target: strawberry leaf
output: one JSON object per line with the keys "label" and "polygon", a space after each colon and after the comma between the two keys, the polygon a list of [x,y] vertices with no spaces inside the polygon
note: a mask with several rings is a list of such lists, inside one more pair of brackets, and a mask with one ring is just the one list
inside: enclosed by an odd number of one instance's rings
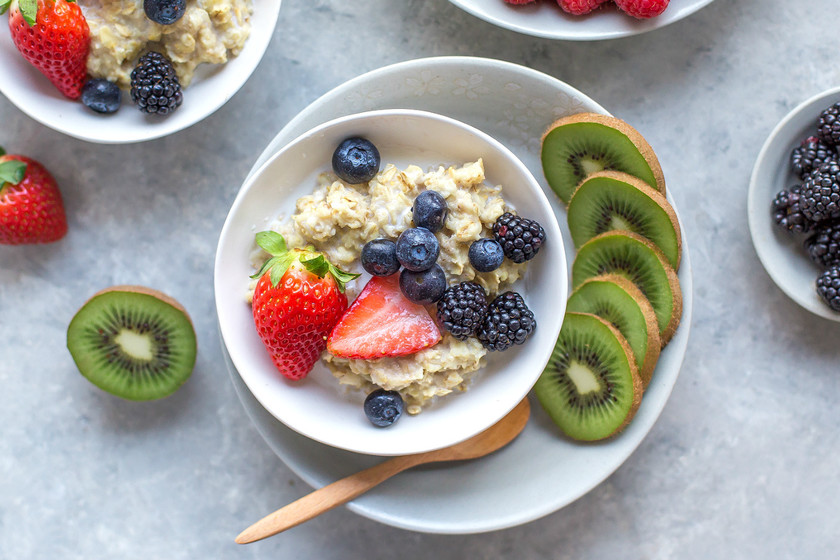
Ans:
{"label": "strawberry leaf", "polygon": [[[2,148],[4,147],[0,146],[0,156],[2,156],[6,154],[6,151]],[[0,0],[1,3],[3,1],[1,0]],[[3,13],[1,12],[0,12],[1,15]]]}
{"label": "strawberry leaf", "polygon": [[[0,0],[0,15],[4,14],[8,9],[11,2],[11,0]],[[4,155],[1,152],[0,155]]]}
{"label": "strawberry leaf", "polygon": [[329,264],[322,254],[317,254],[316,256],[306,259],[301,258],[300,261],[307,270],[322,279],[329,271],[330,266]]}
{"label": "strawberry leaf", "polygon": [[19,8],[22,15],[24,19],[30,27],[35,25],[37,16],[37,0],[19,0]]}
{"label": "strawberry leaf", "polygon": [[15,160],[11,160],[0,163],[0,187],[5,183],[19,184],[25,176],[26,164],[23,162]]}
{"label": "strawberry leaf", "polygon": [[353,273],[349,273],[342,270],[338,268],[331,264],[329,264],[330,273],[333,275],[337,283],[339,289],[342,294],[345,290],[345,285],[346,283],[359,277],[361,274]]}
{"label": "strawberry leaf", "polygon": [[287,246],[285,240],[281,234],[273,231],[264,231],[256,233],[256,241],[257,245],[273,256],[278,256],[288,252]]}

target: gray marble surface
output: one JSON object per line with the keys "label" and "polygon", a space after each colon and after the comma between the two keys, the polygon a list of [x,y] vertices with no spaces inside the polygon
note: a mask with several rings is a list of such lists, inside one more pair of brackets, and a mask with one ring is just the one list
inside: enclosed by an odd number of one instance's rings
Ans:
{"label": "gray marble surface", "polygon": [[[1,559],[230,558],[620,558],[836,558],[840,540],[836,515],[840,486],[836,411],[840,325],[817,318],[787,299],[765,273],[752,248],[745,217],[748,177],[763,140],[783,115],[803,100],[840,82],[834,31],[840,23],[836,0],[718,0],[689,18],[648,34],[609,42],[569,43],[528,37],[491,26],[441,0],[284,0],[277,29],[264,59],[244,89],[207,120],[167,138],[134,146],[99,146],[67,138],[36,123],[0,96],[0,146],[43,160],[59,180],[66,202],[71,232],[62,242],[48,246],[0,247],[0,553]],[[214,322],[212,267],[217,235],[240,183],[261,150],[290,118],[325,91],[365,71],[410,58],[448,54],[477,55],[521,63],[565,80],[638,128],[656,149],[679,205],[694,264],[695,308],[690,342],[681,376],[661,417],[641,446],[616,473],[590,493],[560,511],[523,526],[484,535],[442,536],[413,533],[381,525],[340,508],[274,539],[241,548],[232,539],[244,525],[310,490],[265,445],[236,397],[223,363]],[[65,347],[66,327],[77,308],[96,290],[119,283],[145,284],[170,293],[185,305],[196,323],[200,352],[193,377],[176,395],[156,403],[128,403],[98,391],[79,375]]]}

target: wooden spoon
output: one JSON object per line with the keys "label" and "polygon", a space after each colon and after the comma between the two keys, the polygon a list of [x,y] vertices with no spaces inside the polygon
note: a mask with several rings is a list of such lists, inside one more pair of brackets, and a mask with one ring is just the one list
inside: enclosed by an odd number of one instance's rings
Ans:
{"label": "wooden spoon", "polygon": [[529,400],[525,398],[499,422],[470,439],[446,448],[418,454],[395,457],[360,472],[327,485],[268,515],[239,534],[235,543],[245,544],[266,538],[296,526],[357,497],[394,475],[412,467],[428,463],[479,458],[502,448],[514,439],[524,429],[530,414]]}

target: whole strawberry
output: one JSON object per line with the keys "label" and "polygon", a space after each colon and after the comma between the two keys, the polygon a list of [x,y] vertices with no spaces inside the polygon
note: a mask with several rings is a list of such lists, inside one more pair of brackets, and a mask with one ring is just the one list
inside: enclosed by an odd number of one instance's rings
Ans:
{"label": "whole strawberry", "polygon": [[257,244],[272,256],[252,278],[259,278],[254,293],[252,307],[255,326],[277,369],[286,377],[293,380],[302,379],[308,374],[326,347],[327,337],[349,305],[344,290],[345,283],[359,276],[341,271],[327,261],[323,254],[304,249],[288,249],[284,238],[276,232],[264,231],[256,235]]}
{"label": "whole strawberry", "polygon": [[660,15],[667,7],[670,0],[615,0],[616,6],[627,14],[636,18],[643,19],[648,19]]}
{"label": "whole strawberry", "polygon": [[86,79],[86,67],[90,44],[90,34],[88,25],[79,6],[71,0],[0,0],[0,14],[9,8],[9,26],[13,42],[23,57],[43,74],[69,99],[78,99]]}
{"label": "whole strawberry", "polygon": [[584,15],[593,11],[608,0],[557,0],[560,7],[565,11],[573,15]]}
{"label": "whole strawberry", "polygon": [[21,244],[54,242],[64,237],[68,228],[62,198],[54,179],[41,164],[29,158],[18,155],[7,155],[0,147],[0,244],[16,245]]}

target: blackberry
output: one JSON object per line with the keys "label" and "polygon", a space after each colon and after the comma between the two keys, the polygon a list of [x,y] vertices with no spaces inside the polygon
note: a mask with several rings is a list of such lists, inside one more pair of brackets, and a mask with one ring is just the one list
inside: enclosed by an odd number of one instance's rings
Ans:
{"label": "blackberry", "polygon": [[461,282],[445,290],[442,297],[437,304],[437,318],[454,337],[460,340],[464,340],[473,335],[486,316],[488,307],[485,290],[479,285],[473,282]]}
{"label": "blackberry", "polygon": [[810,173],[828,160],[837,158],[837,153],[834,149],[815,137],[811,136],[803,140],[800,145],[792,151],[791,158],[791,168],[803,181]]}
{"label": "blackberry", "polygon": [[137,65],[131,74],[131,96],[133,101],[142,112],[166,115],[172,112],[180,106],[183,100],[183,95],[179,81],[171,62],[162,54],[155,52],[149,52],[141,57]]}
{"label": "blackberry", "polygon": [[783,190],[777,194],[773,201],[772,208],[775,221],[777,225],[789,231],[800,233],[806,233],[813,229],[814,223],[803,215],[800,208],[800,201],[802,185],[793,185],[787,190]]}
{"label": "blackberry", "polygon": [[513,292],[505,292],[497,297],[489,306],[484,320],[476,333],[478,339],[489,351],[503,351],[515,344],[522,344],[537,326],[533,313],[529,310],[520,294]]}
{"label": "blackberry", "polygon": [[814,234],[806,240],[805,245],[810,258],[816,263],[826,268],[840,264],[840,221],[833,221],[817,227]]}
{"label": "blackberry", "polygon": [[840,266],[833,266],[821,274],[816,281],[816,289],[818,294],[832,310],[840,312]]}
{"label": "blackberry", "polygon": [[545,232],[543,228],[538,222],[506,212],[497,219],[493,226],[494,239],[501,245],[506,257],[516,263],[521,263],[531,259],[536,255],[545,240]]}
{"label": "blackberry", "polygon": [[824,110],[819,117],[817,132],[817,137],[828,145],[834,147],[840,144],[840,101]]}
{"label": "blackberry", "polygon": [[799,201],[799,208],[805,217],[816,223],[840,217],[840,162],[829,160],[811,173],[803,184]]}

